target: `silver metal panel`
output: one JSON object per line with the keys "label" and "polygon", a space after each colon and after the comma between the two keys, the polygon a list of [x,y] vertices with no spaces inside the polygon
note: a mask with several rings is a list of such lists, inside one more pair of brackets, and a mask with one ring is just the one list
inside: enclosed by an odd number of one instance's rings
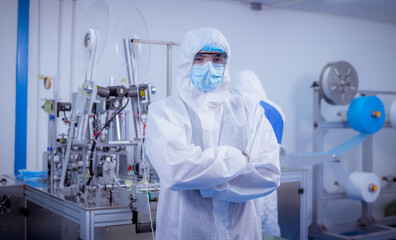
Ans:
{"label": "silver metal panel", "polygon": [[59,199],[54,196],[50,195],[46,193],[29,186],[25,185],[25,192],[26,200],[32,202],[60,215],[62,215],[72,221],[76,222],[80,222],[81,216],[82,218],[81,208],[73,205],[66,201]]}
{"label": "silver metal panel", "polygon": [[80,225],[60,215],[50,211],[36,204],[29,201],[27,204],[29,211],[29,215],[27,218],[27,239],[53,240],[54,239],[61,240],[78,239],[80,236]]}
{"label": "silver metal panel", "polygon": [[[43,228],[42,225],[33,223],[29,219],[29,236],[35,237],[30,239],[78,239],[69,234],[75,234],[75,226],[78,226],[78,237],[85,239],[96,239],[100,236],[95,235],[95,229],[105,227],[111,230],[113,226],[124,226],[132,224],[132,213],[129,207],[115,206],[89,207],[84,207],[84,204],[79,204],[72,202],[66,200],[53,195],[40,189],[25,185],[26,201],[30,208],[34,209],[34,219],[39,219],[38,215],[42,214],[46,221],[58,222],[53,227],[64,231],[60,234],[56,235],[57,233],[52,232],[52,229]],[[41,228],[41,232],[36,232],[35,228]],[[118,238],[110,238],[114,240]]]}
{"label": "silver metal panel", "polygon": [[300,186],[300,182],[287,182],[281,184],[277,191],[278,191],[278,213],[279,223],[281,231],[281,237],[288,239],[300,239],[300,196],[299,192]]}
{"label": "silver metal panel", "polygon": [[103,227],[95,228],[95,240],[122,240],[126,239],[137,240],[152,240],[152,233],[136,233],[135,229],[135,225],[131,224],[129,225],[105,227]]}
{"label": "silver metal panel", "polygon": [[122,209],[98,210],[94,212],[94,217],[95,227],[108,226],[122,225],[127,224],[131,224],[132,222],[132,213],[130,209],[128,208],[124,208]]}
{"label": "silver metal panel", "polygon": [[[278,189],[278,211],[286,212],[290,208],[294,208],[299,209],[299,221],[294,223],[293,228],[299,228],[299,237],[295,239],[307,239],[308,237],[307,209],[307,195],[306,191],[307,187],[307,171],[300,169],[298,170],[282,170],[280,182],[282,182],[280,186],[281,190]],[[282,216],[282,220],[278,220],[281,227],[281,233],[282,237],[285,232],[287,227],[288,222],[286,214]],[[297,192],[289,192],[283,189],[290,187],[289,183],[292,183],[296,188],[298,184]],[[299,199],[298,203],[288,204],[289,199],[288,198],[291,194],[293,199],[297,194]],[[298,194],[300,189],[303,191]],[[281,197],[284,200],[280,200]],[[283,224],[287,224],[284,227]],[[281,218],[279,214],[279,219]]]}
{"label": "silver metal panel", "polygon": [[0,183],[0,196],[2,200],[0,207],[0,239],[5,240],[23,240],[25,230],[24,217],[21,212],[22,208],[24,207],[23,192],[23,185],[16,183],[10,179],[6,178],[7,182]]}

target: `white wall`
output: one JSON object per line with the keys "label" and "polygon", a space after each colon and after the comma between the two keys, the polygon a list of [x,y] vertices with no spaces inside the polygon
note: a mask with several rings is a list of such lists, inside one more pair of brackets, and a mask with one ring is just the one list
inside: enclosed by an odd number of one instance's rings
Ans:
{"label": "white wall", "polygon": [[16,83],[16,61],[17,39],[18,9],[18,1],[8,0],[0,0],[0,51],[1,55],[0,62],[1,81],[2,85],[0,88],[0,112],[3,114],[0,123],[0,149],[1,153],[0,168],[0,173],[4,173],[13,174],[14,168],[15,117],[15,105]]}
{"label": "white wall", "polygon": [[[342,60],[350,62],[359,73],[359,89],[396,91],[395,77],[396,73],[396,25],[392,24],[323,14],[277,9],[254,11],[242,4],[220,1],[134,0],[103,1],[90,11],[93,0],[76,1],[66,0],[60,2],[48,0],[31,0],[31,11],[29,57],[29,91],[28,168],[38,170],[41,166],[41,154],[46,148],[46,115],[39,107],[44,102],[39,99],[53,96],[53,91],[44,89],[41,82],[37,81],[38,74],[55,75],[59,79],[57,92],[59,97],[66,101],[70,101],[70,93],[77,90],[84,80],[84,55],[81,48],[82,36],[89,23],[108,35],[101,59],[97,66],[95,81],[99,84],[106,85],[110,76],[125,77],[123,49],[117,54],[114,48],[121,37],[137,34],[148,39],[180,42],[186,31],[194,28],[208,26],[218,28],[228,38],[232,51],[231,67],[232,72],[246,68],[254,70],[262,80],[269,97],[283,108],[287,118],[284,135],[284,146],[289,153],[312,151],[312,92],[310,85],[319,79],[320,71],[327,62]],[[375,173],[380,176],[394,174],[396,169],[394,140],[396,136],[395,129],[382,129],[375,137],[374,151]],[[149,72],[140,79],[153,81],[160,90],[155,99],[159,99],[165,96],[165,47],[152,46]],[[330,132],[327,138],[326,149],[356,134],[351,130]],[[345,166],[348,172],[360,169],[360,146],[347,154]],[[334,207],[344,209],[347,205],[351,213],[342,215],[345,220],[352,220],[358,217],[359,204],[354,201],[347,200],[336,203]],[[326,207],[327,214],[326,223],[336,223],[340,218],[340,214]],[[331,172],[325,171],[326,187],[330,190],[335,190],[333,183],[335,179]],[[334,113],[343,108],[327,106],[326,116],[332,120]],[[382,216],[382,209],[386,202],[379,202],[376,206],[376,217]],[[149,33],[146,34],[139,11],[145,19]],[[72,28],[73,10],[75,8],[75,29]],[[58,32],[58,21],[62,21],[62,29]],[[389,106],[391,99],[385,100],[385,107]],[[104,3],[108,3],[108,12],[103,7]],[[58,34],[62,37],[59,43]],[[58,43],[62,47],[58,51]]]}

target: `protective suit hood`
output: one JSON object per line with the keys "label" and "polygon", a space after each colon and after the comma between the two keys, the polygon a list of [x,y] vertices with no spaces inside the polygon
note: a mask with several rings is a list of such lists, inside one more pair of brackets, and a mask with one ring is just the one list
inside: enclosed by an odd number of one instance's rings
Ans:
{"label": "protective suit hood", "polygon": [[[207,104],[221,104],[228,101],[230,76],[229,71],[229,62],[231,55],[231,51],[228,42],[222,33],[216,29],[212,28],[201,28],[195,30],[189,31],[185,36],[180,49],[180,56],[177,83],[177,90],[184,102],[194,108],[198,109],[207,106]],[[215,90],[208,92],[204,92],[198,89],[192,82],[190,78],[191,70],[195,54],[205,46],[210,44],[221,47],[227,53],[227,63],[226,63],[223,77],[223,81]]]}
{"label": "protective suit hood", "polygon": [[259,102],[262,100],[270,104],[281,114],[283,121],[285,121],[285,116],[280,106],[275,103],[269,99],[262,85],[260,80],[256,74],[256,73],[250,70],[246,69],[245,70],[237,71],[234,78],[232,83],[229,88],[231,93],[241,96],[245,99],[249,99],[255,102]]}

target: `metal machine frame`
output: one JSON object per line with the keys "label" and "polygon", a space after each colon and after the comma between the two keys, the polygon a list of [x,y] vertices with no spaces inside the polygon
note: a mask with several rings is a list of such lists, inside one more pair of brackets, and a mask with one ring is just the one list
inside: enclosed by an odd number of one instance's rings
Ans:
{"label": "metal machine frame", "polygon": [[[325,190],[323,184],[323,172],[324,174],[323,164],[318,164],[313,166],[313,208],[312,223],[309,228],[309,238],[327,239],[331,240],[338,239],[388,239],[396,237],[396,229],[386,225],[396,224],[396,217],[390,217],[380,221],[376,221],[372,215],[372,203],[368,203],[362,202],[361,218],[355,223],[346,224],[331,226],[326,226],[323,222],[323,209],[326,203],[333,200],[342,199],[346,199],[349,197],[344,193],[330,193]],[[323,97],[319,91],[319,87],[315,82],[313,86],[313,120],[314,124],[313,139],[313,152],[323,152],[324,137],[329,130],[343,128],[351,128],[347,122],[332,122],[326,121],[321,112],[321,101]],[[363,162],[362,171],[367,172],[372,172],[373,168],[373,140],[372,136],[363,142]],[[396,95],[396,92],[360,91],[357,92],[362,95],[370,95],[389,94]],[[396,192],[396,186],[385,187],[381,190],[381,194]],[[365,231],[364,233],[351,236],[344,235],[343,233],[349,233],[355,231],[360,232]],[[386,122],[383,127],[390,128],[391,124]]]}
{"label": "metal machine frame", "polygon": [[[151,83],[143,82],[138,82],[134,54],[135,44],[158,44],[167,46],[167,96],[171,95],[172,83],[172,46],[181,44],[175,42],[171,42],[135,39],[124,39],[125,54],[126,58],[129,87],[119,86],[102,87],[95,85],[92,80],[86,81],[78,91],[74,104],[69,103],[73,112],[69,118],[69,126],[67,143],[63,136],[58,143],[58,134],[56,119],[62,119],[58,115],[58,99],[51,99],[46,101],[49,116],[48,149],[43,155],[45,170],[48,165],[48,184],[36,188],[25,183],[25,207],[32,203],[35,208],[42,208],[51,212],[58,217],[68,219],[69,224],[80,227],[79,234],[81,239],[95,239],[95,228],[135,225],[137,229],[139,224],[148,231],[152,230],[155,222],[147,217],[151,212],[155,211],[160,189],[158,182],[151,182],[149,164],[143,161],[132,174],[128,174],[124,171],[127,166],[123,163],[123,175],[120,171],[120,159],[128,154],[126,147],[130,146],[134,147],[133,163],[138,162],[143,159],[143,144],[145,121],[145,115],[151,102],[151,95],[156,90]],[[135,126],[135,139],[129,139],[129,115],[133,118]],[[127,97],[131,103],[131,114],[124,110],[123,99]],[[110,160],[115,166],[110,173],[104,171],[105,165]],[[105,129],[106,138],[94,137]],[[136,235],[137,239],[146,238],[148,233]],[[121,118],[117,114],[123,114],[125,124],[119,122]],[[98,129],[93,131],[93,121],[97,122]],[[147,221],[151,221],[151,228],[144,227]],[[72,179],[71,183],[65,185],[65,179]],[[119,101],[116,108],[112,105],[115,101]],[[101,110],[99,104],[107,107]],[[141,173],[140,169],[148,169]],[[117,137],[112,137],[114,132]],[[86,181],[88,174],[90,178]]]}
{"label": "metal machine frame", "polygon": [[132,224],[132,213],[130,208],[123,206],[86,208],[61,199],[48,193],[46,193],[28,185],[25,185],[25,207],[27,207],[28,200],[29,201],[36,204],[48,210],[72,221],[76,223],[80,226],[80,239],[95,240],[94,231],[96,227],[123,225]]}
{"label": "metal machine frame", "polygon": [[126,55],[126,59],[128,66],[128,79],[134,79],[133,75],[134,73],[132,68],[130,67],[131,65],[130,58],[131,60],[131,50],[135,44],[141,43],[142,44],[167,45],[167,83],[166,96],[171,96],[172,94],[172,56],[173,56],[172,52],[173,46],[178,46],[182,45],[178,42],[174,42],[160,41],[155,40],[135,39],[124,39],[124,44]]}
{"label": "metal machine frame", "polygon": [[[289,169],[285,170],[282,170],[280,181],[281,184],[280,187],[287,185],[289,183],[299,183],[299,190],[293,193],[288,192],[287,194],[295,194],[299,196],[300,200],[298,208],[299,208],[299,239],[307,239],[308,235],[307,226],[307,195],[306,191],[307,187],[307,171],[302,169],[294,170]],[[278,188],[278,212],[282,207],[287,208],[283,211],[288,211],[296,206],[297,205],[289,201],[289,198],[282,201],[282,196],[287,197],[287,196],[282,195]],[[287,203],[287,206],[281,204],[280,202]],[[281,228],[281,236],[283,236],[282,232]],[[278,215],[280,221],[280,216]],[[282,220],[287,220],[286,218]],[[282,228],[282,224],[280,227]],[[290,212],[287,213],[290,214]]]}

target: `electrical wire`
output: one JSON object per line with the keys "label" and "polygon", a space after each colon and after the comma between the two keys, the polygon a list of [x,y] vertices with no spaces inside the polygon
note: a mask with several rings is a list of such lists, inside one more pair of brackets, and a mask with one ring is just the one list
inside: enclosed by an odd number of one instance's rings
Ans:
{"label": "electrical wire", "polygon": [[71,123],[68,119],[65,111],[63,109],[64,118],[61,120],[63,120],[65,124],[69,124],[70,126]]}
{"label": "electrical wire", "polygon": [[[136,86],[138,107],[138,116],[137,116],[139,120],[143,125],[143,133],[141,139],[140,138],[142,149],[142,154],[143,170],[143,174],[144,182],[146,189],[148,189],[147,171],[146,170],[145,156],[144,137],[146,123],[144,122],[143,121],[141,116],[140,101],[139,87],[137,73],[136,54],[136,50],[137,44],[134,40],[133,45],[133,49],[131,58],[132,70],[133,70],[134,82]],[[150,228],[151,226],[152,236],[153,240],[155,239],[155,235],[153,225],[153,221],[151,211],[150,202],[150,198],[147,190],[147,201],[147,202],[150,220]]]}
{"label": "electrical wire", "polygon": [[[147,173],[146,169],[145,156],[145,149],[144,145],[145,141],[141,140],[142,144],[142,154],[143,170],[144,177],[145,181],[145,186],[147,190],[148,188]],[[150,202],[150,198],[148,190],[147,191],[147,201],[149,213],[150,221],[150,225],[152,233],[153,240],[155,239],[155,235],[153,227],[153,221],[151,211]]]}
{"label": "electrical wire", "polygon": [[86,184],[87,186],[90,185],[91,182],[94,174],[93,169],[93,161],[94,153],[97,141],[97,139],[103,130],[108,127],[115,117],[119,114],[125,109],[129,102],[129,98],[127,98],[127,103],[121,108],[117,111],[118,112],[113,113],[112,117],[106,121],[106,122],[100,130],[95,133],[95,134],[92,145],[89,159],[90,163],[90,169],[89,167],[90,176]]}

